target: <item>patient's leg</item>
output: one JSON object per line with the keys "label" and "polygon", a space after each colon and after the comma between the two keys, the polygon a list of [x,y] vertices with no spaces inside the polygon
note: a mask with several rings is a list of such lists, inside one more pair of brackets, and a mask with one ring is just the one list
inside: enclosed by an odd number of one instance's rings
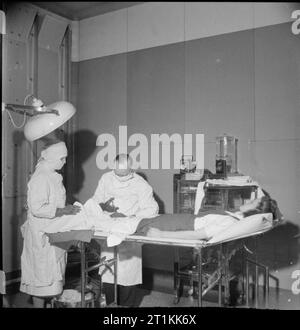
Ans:
{"label": "patient's leg", "polygon": [[170,238],[189,239],[195,239],[206,240],[209,238],[206,233],[204,229],[201,229],[197,231],[162,231],[158,229],[154,228],[150,228],[147,232],[147,236],[153,237]]}
{"label": "patient's leg", "polygon": [[164,214],[158,216],[154,218],[149,219],[145,218],[139,223],[135,234],[143,235],[147,235],[148,230],[151,228],[155,228],[162,231],[170,231],[185,230],[189,231],[194,229],[194,221],[197,216],[190,214]]}

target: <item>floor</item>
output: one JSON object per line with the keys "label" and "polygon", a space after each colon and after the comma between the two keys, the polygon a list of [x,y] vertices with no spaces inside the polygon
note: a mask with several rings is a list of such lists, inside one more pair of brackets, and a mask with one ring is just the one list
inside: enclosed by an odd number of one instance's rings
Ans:
{"label": "floor", "polygon": [[[139,307],[192,307],[197,307],[197,301],[191,297],[186,295],[180,299],[179,304],[174,304],[174,297],[172,293],[153,291],[143,289],[139,289],[143,298]],[[294,295],[290,292],[286,290],[279,290],[278,299],[276,299],[276,294],[275,290],[270,288],[269,309],[287,309],[300,310],[300,295]],[[20,308],[32,308],[31,298],[24,294],[19,292],[11,294],[5,296],[7,307]],[[217,291],[213,291],[207,294],[203,302],[203,307],[218,307],[217,300]],[[260,300],[258,308],[264,309],[264,302]],[[245,306],[236,306],[239,308],[243,308]]]}
{"label": "floor", "polygon": [[[153,272],[149,269],[143,269],[143,285],[138,288],[138,295],[141,307],[197,307],[197,300],[188,295],[189,285],[184,285],[183,293],[181,298],[177,304],[174,303],[173,284],[173,276],[167,273],[157,271]],[[281,289],[277,292],[274,288],[270,287],[269,304],[270,309],[300,310],[300,294],[296,295],[290,291]],[[4,298],[5,300],[3,304],[4,307],[21,308],[32,308],[32,302],[28,295],[19,292],[19,284],[15,283],[7,288],[7,293]],[[80,290],[80,267],[67,267],[65,289],[75,289]],[[218,290],[210,290],[205,296],[203,300],[203,307],[218,307]],[[90,278],[89,282],[95,290],[99,289],[99,277],[96,270]],[[266,308],[263,298],[263,290],[260,288],[257,308],[263,309]],[[236,308],[243,308],[246,306],[238,300]],[[250,307],[256,307],[252,301],[249,302]]]}

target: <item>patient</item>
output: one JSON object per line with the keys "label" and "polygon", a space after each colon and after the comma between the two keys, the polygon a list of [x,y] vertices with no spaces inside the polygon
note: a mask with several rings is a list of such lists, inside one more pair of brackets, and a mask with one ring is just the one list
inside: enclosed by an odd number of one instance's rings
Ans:
{"label": "patient", "polygon": [[207,240],[226,229],[235,223],[242,220],[247,217],[255,214],[272,213],[274,219],[279,219],[279,212],[276,201],[271,199],[269,196],[264,196],[241,206],[239,211],[229,214],[225,211],[220,211],[216,210],[210,211],[199,211],[198,216],[184,214],[159,216],[151,219],[143,219],[138,226],[136,234],[146,234],[146,236],[167,238],[194,239]]}

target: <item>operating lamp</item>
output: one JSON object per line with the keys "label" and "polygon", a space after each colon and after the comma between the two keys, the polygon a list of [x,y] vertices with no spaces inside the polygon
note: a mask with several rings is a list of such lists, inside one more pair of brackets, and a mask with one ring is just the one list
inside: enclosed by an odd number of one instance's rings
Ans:
{"label": "operating lamp", "polygon": [[[24,134],[26,139],[30,141],[34,141],[50,133],[62,125],[66,122],[75,114],[76,110],[74,106],[70,103],[65,101],[61,101],[53,103],[48,106],[45,106],[42,101],[36,98],[33,95],[29,95],[29,99],[27,95],[24,101],[24,105],[14,104],[3,104],[2,110],[12,111],[16,113],[20,113],[24,115],[24,120],[23,125],[17,128],[24,127]],[[25,125],[25,119],[26,115],[30,117]],[[29,105],[25,103],[30,103]]]}

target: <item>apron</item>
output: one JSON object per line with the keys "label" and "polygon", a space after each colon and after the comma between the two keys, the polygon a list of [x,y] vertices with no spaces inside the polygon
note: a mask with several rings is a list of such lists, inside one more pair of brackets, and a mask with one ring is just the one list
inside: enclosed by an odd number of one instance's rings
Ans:
{"label": "apron", "polygon": [[[125,182],[121,182],[116,179],[113,174],[109,174],[110,178],[104,187],[104,199],[107,200],[112,197],[114,197],[114,206],[119,207],[118,212],[122,213],[128,216],[136,214],[139,210],[139,201],[140,195],[147,183],[145,183],[140,179],[136,177],[133,179]],[[136,285],[142,283],[142,248],[141,244],[133,242],[123,242],[117,247],[118,251],[117,281],[119,285],[128,286]],[[98,269],[104,283],[114,283],[113,268],[113,264],[110,269],[106,267]],[[114,257],[114,248],[108,248],[105,241],[100,241],[101,249],[101,256],[106,256],[107,260]],[[153,216],[149,213],[149,217]]]}
{"label": "apron", "polygon": [[[21,226],[21,230],[24,241],[23,245],[23,249],[21,257],[21,270],[22,270],[20,290],[26,293],[39,296],[54,295],[60,294],[64,283],[64,279],[67,257],[66,251],[57,247],[50,245],[48,237],[40,233],[53,219],[37,217],[33,213],[31,205],[40,200],[39,189],[42,195],[46,191],[49,204],[49,212],[55,213],[57,208],[62,208],[65,206],[66,194],[62,181],[62,176],[54,171],[37,168],[28,184],[28,212],[26,222]],[[46,185],[47,189],[40,188]]]}
{"label": "apron", "polygon": [[[118,247],[117,245],[118,253],[117,278],[117,284],[125,286],[130,286],[140,284],[142,283],[142,248],[140,244],[133,242],[122,242]],[[100,268],[99,272],[102,277],[102,282],[107,283],[114,283],[114,277],[113,273],[114,269],[113,264],[110,269],[106,267],[104,269]],[[114,248],[108,248],[105,241],[101,241],[101,256],[106,256],[106,261],[114,257]]]}

